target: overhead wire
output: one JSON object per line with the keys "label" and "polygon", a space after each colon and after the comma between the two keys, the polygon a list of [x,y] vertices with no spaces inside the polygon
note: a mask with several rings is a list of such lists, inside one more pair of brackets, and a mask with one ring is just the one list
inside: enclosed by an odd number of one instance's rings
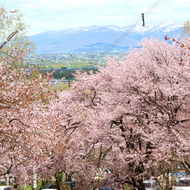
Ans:
{"label": "overhead wire", "polygon": [[147,16],[160,4],[163,0],[156,0],[158,1],[154,3],[147,9],[151,9],[146,11],[145,12],[144,14]]}
{"label": "overhead wire", "polygon": [[[135,27],[141,22],[141,18],[138,18],[131,26],[131,27],[120,36],[112,43],[102,55],[105,55],[108,51],[109,53],[109,50],[113,49],[116,45],[128,35],[133,29]],[[146,17],[160,4],[163,0],[158,0],[152,4],[144,14]]]}
{"label": "overhead wire", "polygon": [[[141,21],[142,23],[142,19],[141,17],[137,19],[131,26],[131,27],[122,34],[107,48],[100,56],[101,57],[105,56],[108,52],[112,49],[121,41],[137,26]],[[154,2],[144,13],[145,17],[147,17],[163,0],[158,0]]]}

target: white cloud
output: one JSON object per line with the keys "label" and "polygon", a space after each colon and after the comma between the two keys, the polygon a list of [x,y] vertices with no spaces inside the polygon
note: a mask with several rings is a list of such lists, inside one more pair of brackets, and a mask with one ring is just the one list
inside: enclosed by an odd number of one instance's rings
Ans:
{"label": "white cloud", "polygon": [[[47,30],[59,30],[69,28],[73,26],[90,25],[103,25],[108,24],[121,25],[125,26],[133,24],[134,21],[141,16],[141,13],[147,11],[150,6],[156,1],[154,0],[132,0],[134,1],[128,0],[66,0],[1,0],[1,3],[5,5],[5,8],[10,9],[8,10],[18,8],[25,16],[26,20],[33,30],[32,32],[39,32]],[[152,22],[172,20],[180,21],[184,21],[190,18],[189,8],[190,8],[190,0],[168,0],[166,1],[162,1],[150,14],[146,19],[146,22]]]}

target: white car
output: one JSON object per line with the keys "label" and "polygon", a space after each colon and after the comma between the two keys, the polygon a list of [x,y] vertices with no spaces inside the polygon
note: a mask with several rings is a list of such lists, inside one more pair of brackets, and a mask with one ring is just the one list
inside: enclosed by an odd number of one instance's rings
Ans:
{"label": "white car", "polygon": [[146,190],[160,190],[160,187],[157,181],[155,180],[145,180],[147,181],[143,181],[144,185]]}
{"label": "white car", "polygon": [[175,190],[190,190],[190,176],[186,176],[182,177],[177,180],[176,179],[176,183]]}
{"label": "white car", "polygon": [[0,186],[0,190],[11,190],[14,189],[10,186]]}

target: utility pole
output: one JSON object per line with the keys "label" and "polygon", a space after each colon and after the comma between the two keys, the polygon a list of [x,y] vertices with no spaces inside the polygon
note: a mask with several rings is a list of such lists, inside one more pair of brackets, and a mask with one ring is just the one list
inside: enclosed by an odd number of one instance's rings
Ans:
{"label": "utility pole", "polygon": [[33,169],[33,190],[36,190],[37,188],[37,179],[36,166],[34,166]]}
{"label": "utility pole", "polygon": [[142,19],[143,23],[142,26],[146,26],[145,25],[144,13],[140,14],[142,15]]}

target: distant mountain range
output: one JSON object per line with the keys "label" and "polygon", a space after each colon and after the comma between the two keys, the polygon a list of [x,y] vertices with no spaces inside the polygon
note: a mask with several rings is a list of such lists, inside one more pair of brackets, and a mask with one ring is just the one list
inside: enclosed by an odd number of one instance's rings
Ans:
{"label": "distant mountain range", "polygon": [[116,26],[112,25],[100,26],[88,26],[73,28],[65,30],[54,30],[45,32],[30,36],[28,37],[36,44],[37,52],[76,52],[99,51],[105,51],[110,45],[114,43],[114,41],[123,36],[122,40],[113,47],[115,48],[111,48],[110,51],[126,51],[132,46],[137,47],[139,42],[144,38],[150,38],[152,35],[160,40],[164,40],[164,36],[167,35],[170,37],[174,37],[179,36],[183,27],[183,22],[155,22],[157,23],[146,24],[146,26],[137,25],[136,27],[131,30],[131,26],[121,27]]}

